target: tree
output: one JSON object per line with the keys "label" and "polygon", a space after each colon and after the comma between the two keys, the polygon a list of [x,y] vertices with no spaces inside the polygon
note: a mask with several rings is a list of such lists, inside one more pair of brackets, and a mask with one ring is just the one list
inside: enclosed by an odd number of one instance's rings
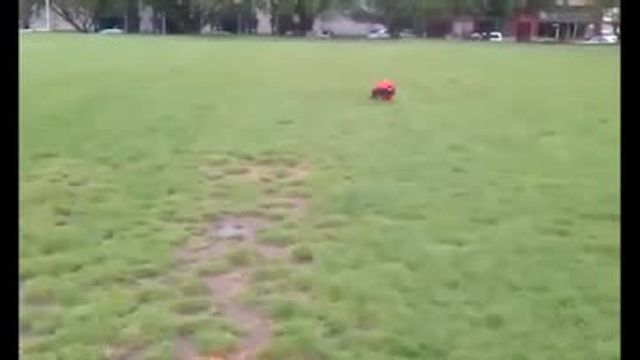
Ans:
{"label": "tree", "polygon": [[199,32],[202,26],[208,21],[213,20],[208,11],[217,3],[212,0],[146,0],[146,4],[151,6],[153,10],[153,17],[155,21],[155,27],[170,33],[186,33]]}
{"label": "tree", "polygon": [[470,15],[478,12],[478,9],[482,6],[475,0],[449,0],[450,8],[450,13],[457,16],[460,15]]}
{"label": "tree", "polygon": [[335,6],[337,7],[343,5],[347,2],[343,0],[288,0],[279,8],[281,16],[290,17],[291,19],[291,30],[300,35],[304,34],[312,28],[314,21],[319,14]]}
{"label": "tree", "polygon": [[528,12],[536,12],[553,8],[556,6],[556,0],[526,0],[520,2],[525,4],[520,4],[519,8]]}
{"label": "tree", "polygon": [[366,4],[383,17],[385,25],[393,36],[397,36],[399,31],[403,28],[411,28],[420,33],[424,31],[426,18],[436,14],[463,12],[466,8],[467,4],[475,0],[367,0]]}
{"label": "tree", "polygon": [[30,21],[33,14],[41,5],[39,1],[35,0],[19,0],[19,16],[20,26],[23,28],[30,28]]}
{"label": "tree", "polygon": [[271,24],[272,32],[282,35],[291,30],[299,34],[302,34],[311,29],[316,18],[323,12],[331,9],[344,10],[352,8],[358,4],[367,0],[254,0],[255,7],[260,10],[267,12],[271,15]]}
{"label": "tree", "polygon": [[396,36],[398,34],[400,25],[403,21],[411,12],[413,5],[413,0],[370,0],[368,3],[369,6],[382,16],[385,25],[392,36]]}
{"label": "tree", "polygon": [[483,11],[486,15],[502,19],[506,19],[510,18],[514,10],[515,4],[514,0],[485,0],[483,5]]}
{"label": "tree", "polygon": [[295,4],[296,0],[256,0],[255,4],[256,8],[269,13],[271,22],[271,30],[273,34],[278,34],[282,35],[292,27]]}
{"label": "tree", "polygon": [[96,12],[100,0],[56,0],[51,3],[51,9],[77,30],[83,32],[88,32],[93,30]]}
{"label": "tree", "polygon": [[[620,8],[620,0],[594,0],[592,11],[593,16],[595,21],[595,35],[601,35],[602,31],[603,20],[605,9],[616,7]],[[618,31],[617,27],[614,32]]]}
{"label": "tree", "polygon": [[166,31],[172,33],[191,33],[198,32],[207,25],[227,31],[237,33],[253,31],[257,25],[255,6],[264,0],[145,0],[153,9],[157,27],[166,27]]}
{"label": "tree", "polygon": [[139,15],[138,0],[125,0],[125,22],[126,20],[125,27],[127,32],[139,32]]}
{"label": "tree", "polygon": [[125,4],[125,0],[56,0],[51,2],[51,9],[77,30],[81,32],[89,32],[95,30],[99,15],[103,14],[107,11],[112,11],[124,14]]}
{"label": "tree", "polygon": [[196,0],[194,6],[195,7],[194,12],[199,14],[200,18],[201,27],[208,25],[214,27],[221,24],[224,11],[227,9],[232,8],[234,4],[232,0]]}

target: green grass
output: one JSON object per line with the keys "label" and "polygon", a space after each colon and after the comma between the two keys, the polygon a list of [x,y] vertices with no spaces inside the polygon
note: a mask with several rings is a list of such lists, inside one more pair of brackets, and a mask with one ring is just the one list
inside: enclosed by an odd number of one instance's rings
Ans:
{"label": "green grass", "polygon": [[[310,212],[297,220],[270,215],[282,225],[271,230],[271,239],[293,244],[298,258],[314,260],[276,271],[258,270],[253,295],[274,318],[274,336],[262,359],[496,359],[619,359],[619,48],[615,47],[579,47],[429,42],[323,42],[155,37],[113,37],[33,34],[20,37],[20,215],[21,337],[24,359],[103,359],[105,346],[124,353],[144,344],[148,359],[166,359],[176,338],[188,330],[201,352],[229,349],[237,338],[223,318],[208,309],[203,289],[175,266],[174,252],[207,215],[236,211],[258,211],[267,194],[306,193],[312,195]],[[248,158],[261,163],[305,162],[310,168],[305,182],[252,183],[224,175],[236,172]],[[397,81],[398,95],[393,104],[371,103],[367,98],[370,85],[384,77]],[[304,303],[287,298],[287,290],[305,293]],[[219,271],[222,263],[211,263],[210,271]]]}

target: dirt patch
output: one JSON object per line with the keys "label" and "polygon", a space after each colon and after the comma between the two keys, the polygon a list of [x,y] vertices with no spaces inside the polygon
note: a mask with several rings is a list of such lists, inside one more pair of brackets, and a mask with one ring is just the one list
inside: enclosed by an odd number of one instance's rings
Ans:
{"label": "dirt patch", "polygon": [[223,240],[255,240],[256,236],[256,232],[269,226],[268,222],[258,217],[242,216],[227,216],[214,221],[214,222],[209,225],[206,233],[206,237]]}
{"label": "dirt patch", "polygon": [[276,181],[294,184],[303,184],[309,173],[309,165],[292,160],[274,163],[263,161],[257,161],[249,157],[230,163],[213,163],[209,162],[204,165],[200,166],[200,170],[205,178],[214,181],[222,180],[224,178],[239,178],[250,181],[260,183],[268,183]]}
{"label": "dirt patch", "polygon": [[146,349],[143,347],[141,347],[127,352],[114,359],[118,360],[143,360]]}
{"label": "dirt patch", "polygon": [[[260,242],[258,238],[261,231],[268,229],[275,221],[300,218],[306,214],[310,206],[310,195],[303,189],[309,173],[309,166],[290,157],[265,154],[266,158],[258,160],[251,156],[233,156],[222,161],[212,157],[201,169],[205,179],[212,180],[250,181],[260,188],[265,196],[255,212],[239,214],[229,213],[206,217],[201,225],[190,229],[191,236],[176,256],[183,266],[203,266],[205,271],[198,271],[210,294],[211,301],[222,316],[237,326],[244,333],[234,349],[223,357],[201,357],[190,339],[182,337],[175,341],[176,358],[180,360],[216,359],[235,360],[254,360],[261,349],[266,346],[273,335],[271,320],[266,314],[242,302],[242,297],[251,287],[256,263],[254,259],[270,259],[291,263],[311,262],[314,254],[304,248],[274,245]],[[223,262],[210,261],[225,258]],[[219,185],[218,191],[225,191]],[[209,272],[208,265],[214,265]]]}
{"label": "dirt patch", "polygon": [[315,227],[318,229],[323,229],[338,228],[344,225],[347,221],[345,217],[338,215],[334,215],[332,216],[328,216],[316,222]]}
{"label": "dirt patch", "polygon": [[310,203],[309,198],[294,196],[288,198],[288,200],[293,206],[291,210],[292,210],[293,214],[299,217],[301,217],[307,214],[310,207]]}
{"label": "dirt patch", "polygon": [[[224,360],[252,360],[256,358],[258,352],[268,343],[272,336],[271,322],[268,317],[257,310],[243,304],[240,298],[250,287],[252,270],[246,267],[242,267],[223,273],[205,277],[204,281],[210,291],[212,300],[221,315],[237,325],[244,334],[233,351],[225,356]],[[289,249],[282,247],[259,243],[257,237],[257,232],[270,226],[269,222],[263,218],[252,216],[242,216],[226,215],[217,218],[204,225],[203,229],[200,233],[202,242],[180,251],[178,255],[181,260],[192,265],[200,264],[210,259],[231,255],[235,251],[243,249],[250,250],[264,258],[277,259],[289,259]],[[198,356],[198,352],[185,337],[176,342],[176,357],[181,360],[195,360],[204,358]]]}
{"label": "dirt patch", "polygon": [[286,297],[290,300],[296,303],[302,304],[309,303],[311,300],[311,295],[308,293],[300,291],[293,291],[295,292],[290,292],[286,293]]}
{"label": "dirt patch", "polygon": [[238,216],[225,216],[205,226],[200,233],[204,235],[200,242],[182,249],[177,254],[178,259],[185,263],[189,263],[193,264],[210,259],[217,259],[225,257],[235,250],[245,249],[252,251],[265,258],[286,258],[289,252],[286,248],[260,243],[257,240],[257,232],[268,227],[270,223],[264,219],[256,217]]}
{"label": "dirt patch", "polygon": [[113,347],[106,348],[104,352],[104,358],[111,360],[141,360],[145,358],[144,356],[147,349],[145,346],[137,346],[129,349]]}
{"label": "dirt patch", "polygon": [[216,242],[214,243],[206,243],[191,245],[180,250],[176,256],[180,262],[184,264],[189,263],[198,262],[209,259],[215,259],[224,257],[228,251],[228,244],[221,242]]}
{"label": "dirt patch", "polygon": [[250,167],[233,167],[225,170],[225,174],[229,176],[244,176],[248,174],[252,171]]}
{"label": "dirt patch", "polygon": [[209,287],[217,301],[224,305],[228,303],[246,290],[249,278],[249,272],[245,269],[240,269],[227,273],[213,276],[206,279],[207,286]]}
{"label": "dirt patch", "polygon": [[303,181],[308,175],[308,170],[306,166],[302,165],[298,165],[291,167],[287,166],[281,167],[269,165],[254,164],[246,166],[247,172],[242,174],[246,179],[257,182],[267,183],[277,181]]}
{"label": "dirt patch", "polygon": [[304,197],[296,196],[295,194],[291,196],[275,197],[271,198],[259,204],[260,208],[266,211],[277,212],[285,212],[288,216],[300,217],[306,214],[309,208],[309,199]]}
{"label": "dirt patch", "polygon": [[255,359],[258,352],[263,346],[267,344],[272,335],[271,323],[267,317],[255,310],[243,305],[238,299],[249,287],[250,277],[250,272],[246,269],[240,269],[231,272],[210,277],[206,281],[219,307],[221,313],[235,324],[239,324],[245,335],[236,348],[237,350],[227,356],[227,360],[244,360]]}
{"label": "dirt patch", "polygon": [[311,199],[311,194],[307,192],[306,191],[293,189],[294,190],[289,190],[284,193],[284,196],[291,199],[303,199],[307,200],[307,201]]}
{"label": "dirt patch", "polygon": [[196,360],[205,359],[204,357],[200,357],[197,350],[195,346],[187,337],[181,337],[176,340],[174,347],[175,349],[175,358],[178,360]]}

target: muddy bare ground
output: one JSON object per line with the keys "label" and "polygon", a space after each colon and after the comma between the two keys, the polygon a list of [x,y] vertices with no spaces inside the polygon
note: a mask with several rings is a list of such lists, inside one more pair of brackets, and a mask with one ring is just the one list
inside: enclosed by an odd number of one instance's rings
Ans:
{"label": "muddy bare ground", "polygon": [[188,338],[184,337],[181,337],[176,340],[174,345],[175,349],[175,358],[181,360],[203,360],[207,358],[203,357],[200,357],[192,342]]}
{"label": "muddy bare ground", "polygon": [[265,220],[257,217],[243,216],[226,216],[208,225],[204,234],[204,242],[182,249],[178,254],[178,258],[183,262],[194,265],[207,260],[223,258],[229,254],[234,250],[243,249],[251,250],[260,256],[266,258],[286,258],[289,251],[285,248],[259,243],[256,235],[258,231],[269,227],[269,223]]}
{"label": "muddy bare ground", "polygon": [[298,218],[304,216],[308,212],[309,206],[309,199],[302,196],[294,193],[295,194],[285,194],[284,196],[274,197],[274,198],[259,204],[260,208],[268,210],[273,209],[280,209],[284,210],[289,213],[289,217]]}
{"label": "muddy bare ground", "polygon": [[146,350],[143,346],[139,348],[126,352],[115,359],[119,360],[143,360],[144,358],[144,354]]}
{"label": "muddy bare ground", "polygon": [[[233,352],[225,356],[224,360],[254,360],[259,350],[267,344],[272,335],[270,321],[267,316],[241,302],[240,297],[249,289],[251,278],[251,268],[234,268],[232,271],[203,278],[211,293],[212,300],[223,316],[237,326],[244,333]],[[258,243],[256,232],[269,226],[267,221],[257,217],[228,215],[208,224],[204,233],[204,243],[197,246],[183,249],[178,253],[179,260],[191,266],[204,262],[210,259],[216,259],[225,257],[233,251],[239,249],[251,250],[259,256],[264,258],[279,259],[286,259],[288,255],[288,249],[280,247]],[[176,354],[180,360],[191,360],[202,359],[188,339],[182,338],[176,343]]]}
{"label": "muddy bare ground", "polygon": [[252,164],[245,167],[246,171],[241,174],[238,174],[248,179],[257,182],[265,182],[267,183],[280,180],[282,181],[297,182],[303,181],[308,176],[308,168],[304,165],[297,165],[294,167],[288,167],[277,169],[271,166],[265,165]]}
{"label": "muddy bare ground", "polygon": [[228,360],[244,360],[255,359],[258,352],[267,342],[272,336],[271,324],[269,319],[263,314],[255,310],[243,305],[236,300],[244,293],[249,285],[250,277],[249,271],[245,269],[231,271],[232,272],[211,277],[206,281],[222,312],[225,316],[235,324],[239,325],[245,334],[238,345],[236,351],[228,356]]}
{"label": "muddy bare ground", "polygon": [[[266,314],[243,303],[240,298],[250,289],[253,270],[250,266],[245,265],[235,267],[227,272],[211,276],[202,276],[211,294],[212,302],[216,305],[221,315],[237,326],[244,333],[232,352],[216,357],[202,357],[188,337],[178,338],[175,345],[177,359],[182,360],[216,359],[235,360],[255,360],[260,352],[269,342],[272,336],[271,320]],[[209,220],[198,233],[197,241],[188,241],[186,246],[179,250],[176,256],[184,266],[194,266],[205,263],[210,260],[223,258],[237,250],[249,250],[260,258],[284,261],[289,258],[289,248],[260,243],[257,235],[259,231],[267,228],[271,225],[269,220],[259,216],[244,214],[226,214]],[[277,168],[262,164],[244,164],[242,168],[225,173],[227,177],[254,182],[257,186],[269,184],[273,182],[288,182],[300,185],[307,175],[308,169],[301,165]],[[283,210],[288,218],[298,218],[303,216],[309,208],[309,196],[294,193],[284,196],[268,195],[260,207],[264,209]]]}
{"label": "muddy bare ground", "polygon": [[128,348],[130,349],[114,348],[111,347],[104,350],[104,358],[111,360],[142,360],[145,358],[146,346],[136,346],[138,347]]}

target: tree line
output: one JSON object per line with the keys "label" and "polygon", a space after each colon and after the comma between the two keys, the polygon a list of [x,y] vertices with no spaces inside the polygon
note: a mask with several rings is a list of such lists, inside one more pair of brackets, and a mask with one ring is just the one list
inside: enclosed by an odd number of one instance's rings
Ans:
{"label": "tree line", "polygon": [[[254,33],[257,25],[256,11],[260,10],[271,15],[271,27],[274,34],[292,33],[302,35],[311,30],[313,22],[318,15],[327,10],[339,10],[358,9],[365,12],[387,26],[392,35],[403,29],[413,29],[419,33],[424,30],[427,19],[439,17],[468,15],[506,21],[516,12],[533,12],[552,9],[569,4],[568,0],[354,0],[142,0],[142,5],[150,5],[153,10],[153,19],[169,33],[199,33],[204,26],[235,33]],[[139,0],[50,0],[51,10],[81,32],[91,32],[99,27],[100,19],[107,16],[126,19],[127,32],[137,32],[139,28]],[[20,26],[27,28],[33,12],[43,10],[45,0],[20,0]],[[607,7],[619,6],[621,0],[594,0],[592,11],[601,13]]]}

